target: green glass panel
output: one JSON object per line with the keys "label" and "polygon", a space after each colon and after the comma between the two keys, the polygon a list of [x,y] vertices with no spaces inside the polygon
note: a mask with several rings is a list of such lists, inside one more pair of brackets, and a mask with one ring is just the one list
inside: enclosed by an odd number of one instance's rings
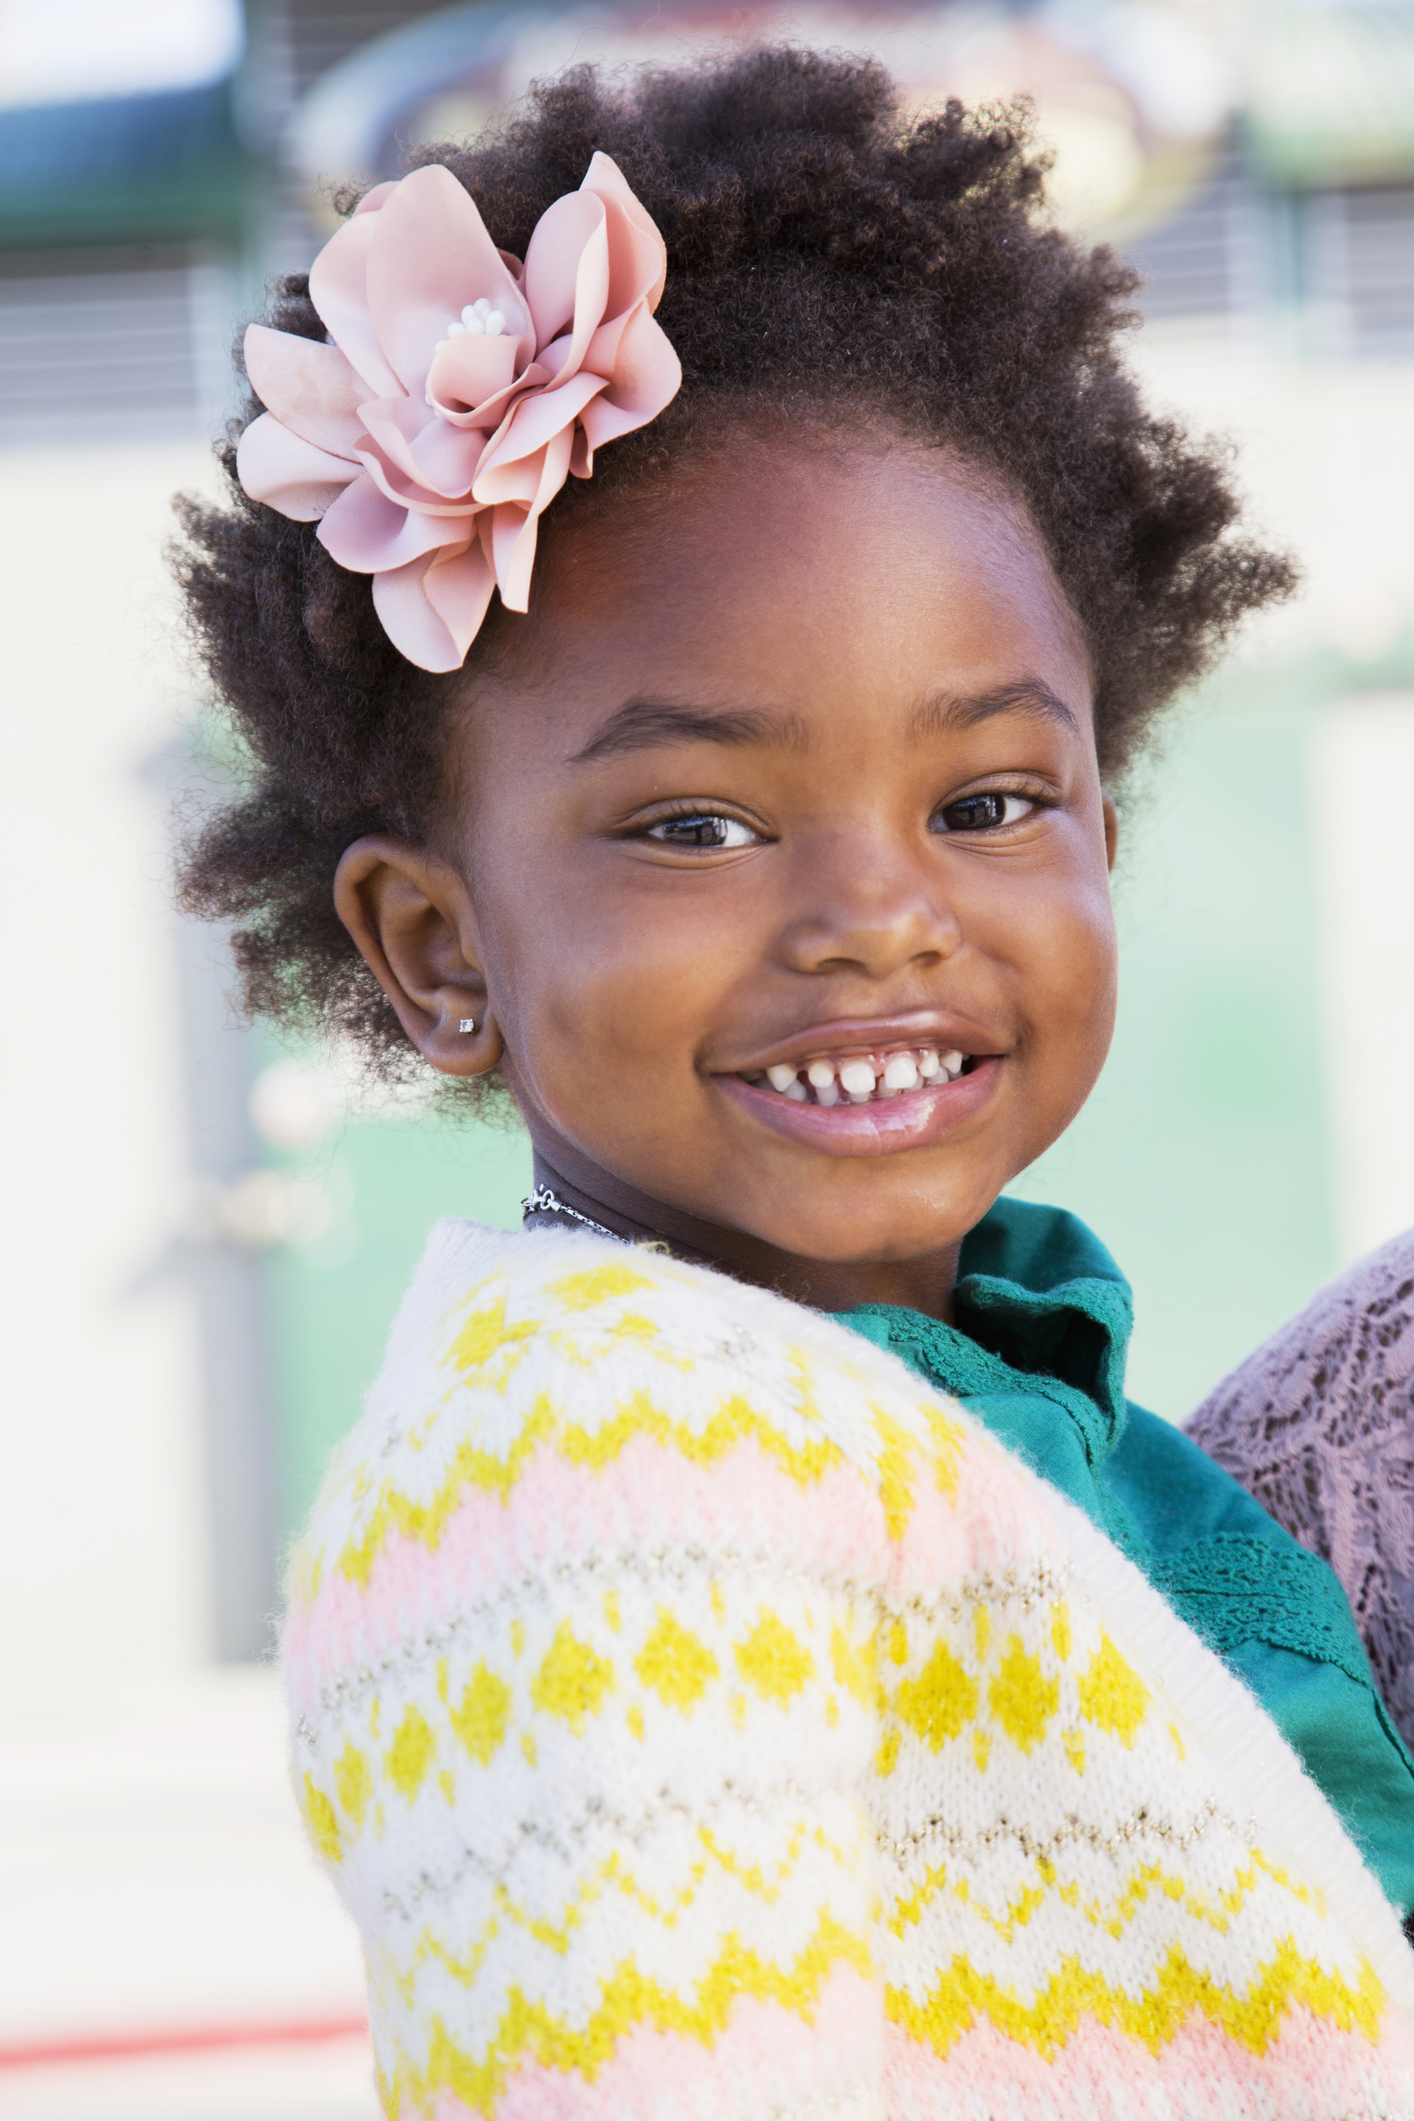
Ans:
{"label": "green glass panel", "polygon": [[308,1241],[278,1246],[268,1257],[270,1325],[276,1380],[278,1516],[284,1540],[296,1530],[312,1500],[330,1451],[358,1415],[366,1389],[378,1372],[389,1326],[435,1221],[449,1215],[508,1228],[520,1226],[520,1202],[531,1186],[529,1141],[519,1126],[402,1118],[393,1121],[349,1120],[334,1139],[306,1156],[270,1159],[321,1201],[328,1226]]}
{"label": "green glass panel", "polygon": [[1155,796],[1132,817],[1115,890],[1121,942],[1121,999],[1115,1043],[1096,1092],[1066,1136],[1010,1190],[1070,1208],[1092,1225],[1135,1285],[1136,1328],[1130,1374],[1130,1395],[1169,1419],[1182,1419],[1233,1366],[1301,1304],[1336,1265],[1329,1198],[1308,832],[1307,754],[1317,703],[1230,683],[1222,710],[1180,729],[1154,779]]}

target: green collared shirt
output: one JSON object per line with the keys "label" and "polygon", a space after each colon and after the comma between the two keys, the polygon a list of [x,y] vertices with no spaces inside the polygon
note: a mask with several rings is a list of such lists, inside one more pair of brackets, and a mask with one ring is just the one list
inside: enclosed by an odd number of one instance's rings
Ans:
{"label": "green collared shirt", "polygon": [[906,1309],[870,1304],[839,1314],[840,1322],[901,1357],[933,1384],[958,1400],[1111,1537],[1257,1696],[1324,1792],[1402,1916],[1414,1909],[1414,1767],[1375,1685],[1345,1594],[1330,1567],[1298,1544],[1234,1479],[1179,1430],[1126,1400],[1122,1386],[1133,1312],[1129,1286],[1098,1239],[1069,1212],[1002,1198],[963,1243],[953,1326]]}

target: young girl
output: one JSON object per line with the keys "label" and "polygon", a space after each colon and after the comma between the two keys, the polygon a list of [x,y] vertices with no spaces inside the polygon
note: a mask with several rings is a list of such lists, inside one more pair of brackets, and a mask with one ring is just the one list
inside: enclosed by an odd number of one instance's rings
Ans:
{"label": "young girl", "polygon": [[437,150],[366,198],[245,343],[256,403],[233,458],[230,512],[191,512],[186,584],[214,677],[250,750],[249,794],[210,826],[187,874],[194,904],[236,918],[249,1002],[511,1097],[537,1154],[526,1235],[441,1224],[413,1281],[367,1410],[336,1459],[294,1568],[286,1650],[298,1785],[312,1836],[364,1936],[385,2110],[406,2116],[1183,2115],[1335,2117],[1414,2114],[1414,1980],[1398,1921],[1414,1901],[1414,1782],[1335,1581],[1195,1446],[1123,1399],[1128,1287],[1074,1218],[999,1197],[1075,1116],[1103,1065],[1114,1014],[1114,787],[1155,717],[1243,614],[1289,587],[1285,563],[1229,534],[1235,507],[1216,462],[1144,410],[1115,350],[1133,276],[1051,229],[1015,123],[957,108],[905,125],[873,65],[771,49],[612,93],[573,73],[489,144]]}

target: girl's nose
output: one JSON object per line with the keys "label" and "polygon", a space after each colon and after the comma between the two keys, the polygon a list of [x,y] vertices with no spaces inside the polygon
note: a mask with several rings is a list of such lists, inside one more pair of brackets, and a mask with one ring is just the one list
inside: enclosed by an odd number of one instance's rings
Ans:
{"label": "girl's nose", "polygon": [[883,980],[912,964],[944,961],[956,951],[963,937],[940,874],[921,874],[918,867],[881,853],[876,845],[868,850],[836,848],[828,869],[811,865],[811,887],[806,907],[787,922],[782,938],[783,954],[791,969],[811,974],[852,971]]}

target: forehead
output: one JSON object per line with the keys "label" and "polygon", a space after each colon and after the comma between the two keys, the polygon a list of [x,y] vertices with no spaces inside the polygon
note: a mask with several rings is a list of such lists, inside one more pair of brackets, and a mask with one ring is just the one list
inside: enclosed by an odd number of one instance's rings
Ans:
{"label": "forehead", "polygon": [[949,453],[887,436],[762,438],[743,434],[699,451],[672,476],[547,529],[529,617],[505,621],[502,668],[512,681],[590,706],[643,691],[771,702],[820,715],[892,696],[911,709],[941,689],[970,692],[1027,677],[1049,684],[1083,721],[1090,701],[1088,661],[1080,628],[1025,511],[995,480]]}

